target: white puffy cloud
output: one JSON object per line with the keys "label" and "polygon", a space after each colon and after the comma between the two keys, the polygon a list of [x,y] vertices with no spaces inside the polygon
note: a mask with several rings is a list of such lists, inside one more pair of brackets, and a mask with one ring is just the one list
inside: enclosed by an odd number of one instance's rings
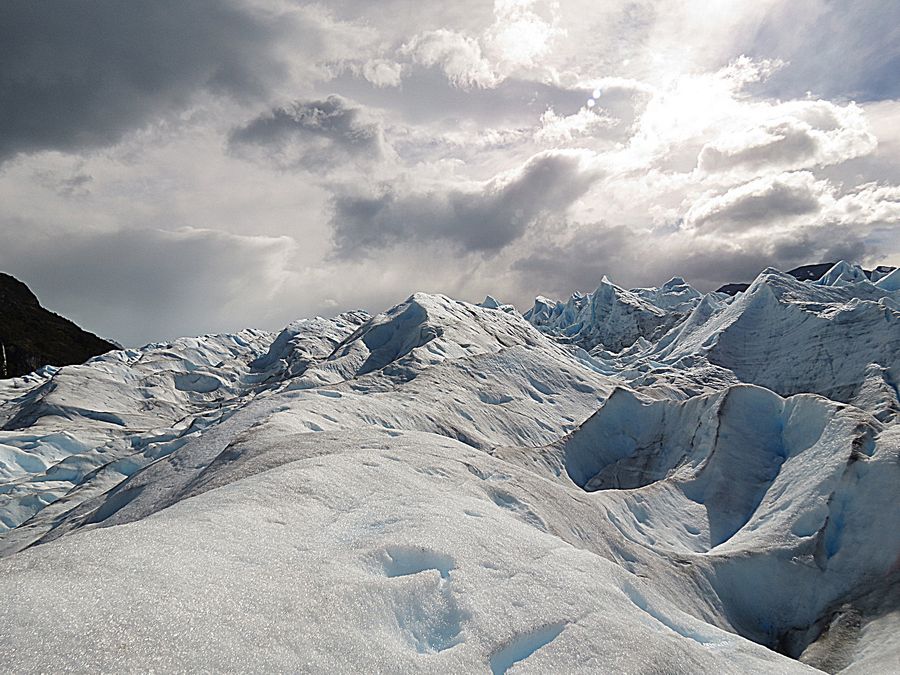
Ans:
{"label": "white puffy cloud", "polygon": [[384,58],[378,58],[366,61],[362,66],[362,74],[365,79],[373,84],[377,87],[397,87],[401,84],[404,65]]}
{"label": "white puffy cloud", "polygon": [[383,59],[367,62],[363,67],[363,76],[377,86],[397,86],[410,69],[404,67],[404,60],[429,68],[440,68],[452,85],[466,89],[477,87],[487,88],[494,87],[513,75],[535,71],[545,75],[556,75],[555,69],[546,67],[544,59],[549,53],[555,39],[566,33],[559,28],[557,19],[558,3],[544,3],[539,0],[494,0],[494,22],[478,34],[444,28],[439,28],[421,32],[406,41],[395,53],[396,62]]}
{"label": "white puffy cloud", "polygon": [[703,146],[698,156],[698,168],[709,173],[735,170],[755,172],[762,168],[771,169],[794,169],[835,164],[870,153],[875,149],[877,142],[869,127],[862,109],[854,104],[840,106],[824,101],[794,101],[785,103],[756,108],[758,120],[746,119],[721,129],[715,138]]}
{"label": "white puffy cloud", "polygon": [[[495,59],[501,72],[509,73],[519,69],[539,68],[551,49],[553,42],[556,38],[564,36],[565,31],[558,26],[558,3],[542,3],[535,0],[494,0],[494,23],[486,32],[484,39],[488,53]],[[545,16],[541,15],[540,10],[544,11]]]}
{"label": "white puffy cloud", "polygon": [[877,183],[867,183],[856,187],[850,192],[830,201],[824,210],[823,216],[825,224],[834,224],[856,226],[885,226],[900,234],[900,185],[881,185]]}
{"label": "white puffy cloud", "polygon": [[535,133],[535,141],[560,144],[587,136],[593,137],[604,134],[617,125],[618,121],[607,115],[588,107],[584,107],[574,114],[565,116],[559,115],[551,108],[544,112],[540,118],[540,126]]}
{"label": "white puffy cloud", "polygon": [[819,235],[825,238],[832,235],[836,228],[851,228],[857,236],[863,237],[875,226],[887,226],[900,229],[900,186],[871,183],[857,186],[842,194],[837,186],[824,179],[818,179],[809,171],[799,171],[764,176],[733,187],[720,194],[707,194],[693,203],[684,216],[684,228],[702,233],[721,232],[739,235],[756,231],[768,233],[817,230],[830,233]]}
{"label": "white puffy cloud", "polygon": [[457,32],[444,29],[439,29],[417,35],[400,49],[400,55],[411,58],[414,62],[427,67],[440,67],[453,85],[463,88],[494,86],[499,80],[490,63],[484,56],[480,44],[476,39]]}

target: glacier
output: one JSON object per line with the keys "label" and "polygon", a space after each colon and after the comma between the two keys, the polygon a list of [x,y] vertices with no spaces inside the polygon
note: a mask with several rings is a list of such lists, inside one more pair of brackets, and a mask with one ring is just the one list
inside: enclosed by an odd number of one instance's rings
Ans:
{"label": "glacier", "polygon": [[603,276],[597,290],[560,301],[539,297],[525,314],[489,295],[480,305],[422,292],[373,317],[361,311],[295,321],[279,333],[249,329],[116,351],[73,365],[0,381],[0,667],[8,672],[89,671],[784,673],[891,673],[900,669],[900,305],[896,270],[870,281],[858,266],[841,261],[818,279],[802,281],[770,267],[737,295],[699,292],[678,276],[657,288],[624,289]]}

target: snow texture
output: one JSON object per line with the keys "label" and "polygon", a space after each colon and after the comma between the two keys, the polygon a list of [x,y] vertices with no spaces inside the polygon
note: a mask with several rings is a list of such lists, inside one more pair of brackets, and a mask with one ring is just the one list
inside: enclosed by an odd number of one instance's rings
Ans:
{"label": "snow texture", "polygon": [[895,272],[870,283],[856,266],[841,262],[812,283],[768,269],[737,297],[700,293],[677,276],[659,288],[624,290],[605,278],[595,292],[558,302],[539,297],[525,315],[489,296],[479,306],[421,292],[376,317],[359,312],[293,322],[278,335],[259,331],[184,339],[106,354],[84,363],[0,382],[0,667],[5,672],[89,671],[791,673],[897,673],[900,619],[900,293]]}

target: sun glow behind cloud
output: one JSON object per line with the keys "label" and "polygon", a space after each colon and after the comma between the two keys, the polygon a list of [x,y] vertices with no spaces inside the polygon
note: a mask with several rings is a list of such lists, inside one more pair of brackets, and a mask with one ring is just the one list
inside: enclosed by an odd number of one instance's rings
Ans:
{"label": "sun glow behind cloud", "polygon": [[536,0],[495,0],[494,6],[495,24],[487,31],[487,41],[492,52],[496,53],[501,66],[512,69],[520,67],[531,68],[538,66],[542,58],[550,51],[553,40],[565,37],[565,32],[556,26],[555,16],[559,9],[558,3],[547,4],[546,11],[551,17],[549,21],[534,11],[537,4]]}

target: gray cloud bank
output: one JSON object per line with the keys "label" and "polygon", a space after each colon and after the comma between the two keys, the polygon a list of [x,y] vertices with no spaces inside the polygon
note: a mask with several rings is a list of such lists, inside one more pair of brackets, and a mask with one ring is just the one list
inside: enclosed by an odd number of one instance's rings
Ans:
{"label": "gray cloud bank", "polygon": [[380,160],[386,152],[382,129],[376,121],[367,119],[363,109],[336,95],[332,95],[322,100],[297,101],[270,110],[231,132],[229,142],[232,149],[239,152],[249,146],[253,146],[265,152],[268,160],[276,158],[280,164],[315,171],[323,166],[352,159]]}
{"label": "gray cloud bank", "polygon": [[[89,328],[129,345],[174,336],[207,333],[212,325],[233,331],[267,322],[268,306],[290,275],[287,271],[295,244],[286,237],[248,237],[210,230],[184,228],[172,231],[146,229],[74,234],[61,239],[48,232],[19,240],[6,240],[0,255],[2,269],[27,280],[40,299],[51,298],[51,309],[63,309],[70,317],[90,317]],[[243,297],[250,288],[259,300],[255,308],[243,307]]]}
{"label": "gray cloud bank", "polygon": [[127,131],[183,106],[201,89],[243,97],[258,95],[284,72],[272,48],[279,28],[238,5],[215,0],[132,2],[110,0],[35,2],[28,0],[10,0],[0,4],[0,162],[18,153],[50,149],[72,150],[114,144]]}
{"label": "gray cloud bank", "polygon": [[496,177],[484,184],[470,189],[455,188],[405,193],[390,185],[376,196],[339,195],[335,198],[332,222],[337,255],[350,257],[371,254],[392,245],[414,241],[428,242],[441,239],[467,251],[496,252],[520,237],[541,215],[564,212],[572,202],[585,193],[598,174],[587,167],[584,155],[576,152],[554,151],[535,156],[512,174]]}

